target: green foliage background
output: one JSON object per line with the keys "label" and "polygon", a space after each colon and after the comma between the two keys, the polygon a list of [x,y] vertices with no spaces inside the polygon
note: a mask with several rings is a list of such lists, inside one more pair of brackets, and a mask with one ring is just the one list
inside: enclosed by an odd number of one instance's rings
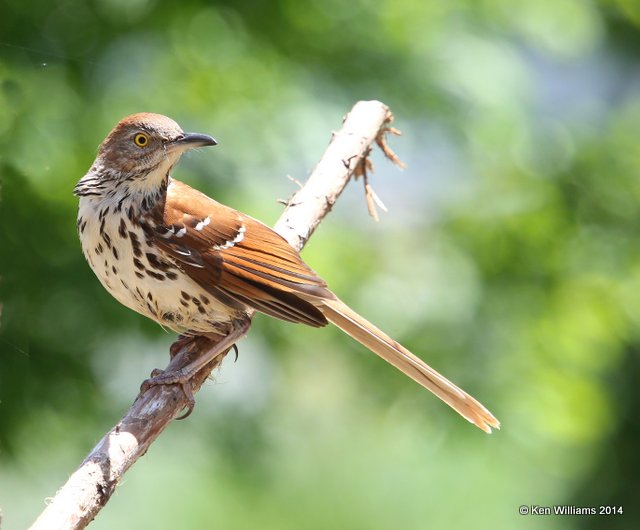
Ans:
{"label": "green foliage background", "polygon": [[[334,329],[312,330],[259,317],[235,365],[228,359],[216,381],[201,392],[194,416],[174,424],[130,472],[92,528],[358,529],[421,528],[638,528],[640,365],[640,84],[639,80],[640,6],[634,0],[513,2],[508,0],[292,1],[255,2],[120,0],[2,0],[0,22],[0,499],[4,530],[26,527],[99,438],[123,414],[152,367],[164,366],[172,335],[122,307],[104,292],[83,260],[75,233],[76,200],[70,191],[92,162],[99,142],[122,116],[142,110],[168,114],[189,130],[213,134],[221,145],[188,156],[174,174],[213,196],[271,224],[282,210],[276,201],[295,190],[286,174],[303,181],[345,113],[358,99],[380,99],[391,107],[405,136],[392,145],[409,166],[402,174],[378,156],[374,185],[391,211],[377,225],[368,218],[360,187],[353,184],[306,248],[303,256],[345,300],[480,399],[503,421],[503,430],[489,437],[465,423],[446,407]],[[592,517],[519,516],[519,505],[623,506],[625,515]]]}

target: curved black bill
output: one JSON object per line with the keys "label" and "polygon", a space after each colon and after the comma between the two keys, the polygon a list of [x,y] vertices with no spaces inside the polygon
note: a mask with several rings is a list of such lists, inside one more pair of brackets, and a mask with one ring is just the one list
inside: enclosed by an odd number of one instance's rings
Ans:
{"label": "curved black bill", "polygon": [[204,134],[196,133],[185,133],[182,137],[170,143],[174,146],[178,147],[191,148],[207,146],[213,146],[217,145],[217,141],[212,137]]}

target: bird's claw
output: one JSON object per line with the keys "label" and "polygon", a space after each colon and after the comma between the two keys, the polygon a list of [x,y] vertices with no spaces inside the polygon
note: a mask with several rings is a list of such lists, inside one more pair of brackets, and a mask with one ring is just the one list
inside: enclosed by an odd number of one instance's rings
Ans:
{"label": "bird's claw", "polygon": [[[180,386],[186,399],[186,412],[175,419],[185,419],[191,414],[195,406],[195,400],[190,382],[191,377],[196,373],[204,366],[197,366],[187,365],[179,369],[168,371],[158,369],[154,369],[149,378],[144,381],[140,388],[140,395],[144,394],[147,390],[154,386],[175,384]],[[173,358],[180,350],[184,346],[189,342],[195,340],[193,337],[181,336],[172,346],[171,354]],[[235,355],[235,362],[238,358],[238,347],[233,343],[231,346],[227,346],[217,353],[226,352],[233,348]],[[204,340],[211,340],[205,337]],[[213,361],[214,357],[208,361]]]}
{"label": "bird's claw", "polygon": [[195,400],[190,383],[188,381],[181,384],[181,388],[187,400],[186,408],[186,412],[174,419],[181,420],[185,419],[190,416],[193,411],[195,407]]}
{"label": "bird's claw", "polygon": [[184,414],[176,418],[178,420],[186,419],[193,411],[195,407],[195,400],[189,378],[179,371],[175,372],[168,372],[158,369],[154,369],[151,373],[151,377],[142,382],[140,389],[141,395],[154,386],[178,384],[183,392],[187,402],[185,406],[187,410]]}

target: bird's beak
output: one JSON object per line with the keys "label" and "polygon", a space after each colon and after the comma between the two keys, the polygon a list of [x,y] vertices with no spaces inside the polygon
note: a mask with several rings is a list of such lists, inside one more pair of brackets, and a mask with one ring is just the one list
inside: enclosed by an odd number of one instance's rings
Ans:
{"label": "bird's beak", "polygon": [[213,146],[217,145],[217,141],[212,137],[204,134],[194,133],[184,133],[181,137],[169,143],[168,146],[171,150],[176,149],[181,150],[185,150],[193,148],[208,146]]}

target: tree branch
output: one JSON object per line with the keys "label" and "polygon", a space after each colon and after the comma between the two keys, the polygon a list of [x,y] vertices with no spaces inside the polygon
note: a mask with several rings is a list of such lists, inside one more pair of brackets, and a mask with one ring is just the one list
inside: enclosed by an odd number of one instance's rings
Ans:
{"label": "tree branch", "polygon": [[[80,529],[86,527],[108,501],[123,475],[140,456],[144,455],[153,442],[172,420],[178,417],[187,404],[186,396],[179,385],[154,386],[138,396],[132,406],[116,426],[107,433],[58,492],[32,526],[31,530]],[[393,116],[386,105],[376,101],[362,101],[357,103],[345,118],[341,129],[333,137],[327,149],[305,185],[293,195],[274,229],[299,251],[335,202],[352,175],[365,175],[369,165],[368,158],[373,142],[377,143],[390,160],[400,163],[385,142],[385,133],[396,131],[389,128]],[[188,362],[188,358],[203,352],[215,345],[211,339],[199,337],[187,346],[178,342],[171,348],[179,350],[168,365],[167,370],[174,370]],[[195,394],[209,375],[223,360],[226,353],[217,357],[190,381]]]}

